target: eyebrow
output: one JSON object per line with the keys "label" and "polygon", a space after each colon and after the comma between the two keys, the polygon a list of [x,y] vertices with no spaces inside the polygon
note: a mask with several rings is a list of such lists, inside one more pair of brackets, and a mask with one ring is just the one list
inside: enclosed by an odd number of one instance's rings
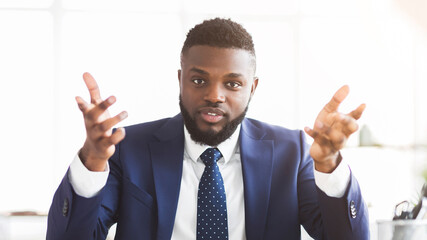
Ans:
{"label": "eyebrow", "polygon": [[209,73],[201,69],[194,67],[189,70],[203,75],[209,75]]}
{"label": "eyebrow", "polygon": [[233,78],[238,78],[244,76],[242,74],[238,73],[230,73],[226,75],[226,77]]}
{"label": "eyebrow", "polygon": [[[194,67],[189,70],[203,75],[209,75],[209,73],[201,69]],[[232,78],[238,78],[243,76],[242,74],[238,73],[228,73],[230,74],[226,74],[225,77]]]}

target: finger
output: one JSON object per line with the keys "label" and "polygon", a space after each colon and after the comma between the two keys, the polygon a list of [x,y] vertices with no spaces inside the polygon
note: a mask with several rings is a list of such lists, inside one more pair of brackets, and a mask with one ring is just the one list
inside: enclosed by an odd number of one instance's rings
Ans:
{"label": "finger", "polygon": [[361,104],[360,106],[348,114],[349,115],[353,117],[354,119],[358,120],[360,118],[366,107],[366,104]]}
{"label": "finger", "polygon": [[328,133],[330,131],[330,127],[325,125],[320,121],[316,121],[313,129],[311,129],[308,127],[306,127],[304,128],[305,132],[315,140],[317,139],[319,135],[323,135]]}
{"label": "finger", "polygon": [[312,129],[308,127],[305,127],[304,130],[308,135],[314,139],[317,135],[318,133],[316,132]]}
{"label": "finger", "polygon": [[349,87],[348,85],[344,85],[338,90],[337,91],[329,102],[325,105],[324,109],[328,112],[332,112],[337,110],[342,101],[345,99],[349,92]]}
{"label": "finger", "polygon": [[326,137],[327,135],[309,128],[310,127],[305,127],[304,130],[309,136],[313,138],[315,142],[322,146],[330,145],[330,140]]}
{"label": "finger", "polygon": [[109,139],[110,143],[115,145],[117,144],[125,138],[125,129],[122,127],[119,128],[113,133]]}
{"label": "finger", "polygon": [[87,112],[86,116],[88,119],[96,122],[99,116],[105,112],[108,108],[109,107],[116,102],[116,98],[113,96],[111,96],[109,97],[94,107]]}
{"label": "finger", "polygon": [[101,148],[106,149],[112,146],[112,145],[116,145],[118,143],[122,140],[123,140],[125,136],[125,132],[124,128],[118,128],[111,136],[107,137],[103,137],[98,140],[99,141],[98,143]]}
{"label": "finger", "polygon": [[87,111],[88,107],[89,104],[82,98],[78,96],[76,96],[75,99],[77,103],[80,110],[84,113]]}
{"label": "finger", "polygon": [[122,112],[113,117],[106,120],[98,125],[99,130],[104,133],[112,128],[112,127],[126,118],[127,118],[128,114],[126,111],[122,111]]}
{"label": "finger", "polygon": [[86,71],[83,75],[83,78],[86,85],[89,91],[91,100],[91,103],[98,103],[101,101],[102,101],[99,88],[97,83],[91,74],[87,72]]}
{"label": "finger", "polygon": [[314,137],[312,138],[320,144],[320,145],[324,146],[328,145],[332,145],[330,137],[331,132],[335,130],[331,127],[330,127],[323,125],[321,129],[317,130],[313,130],[312,134]]}
{"label": "finger", "polygon": [[112,105],[116,102],[116,98],[115,96],[111,96],[109,97],[97,105],[97,108],[102,111],[105,111],[106,110]]}
{"label": "finger", "polygon": [[342,125],[342,132],[348,137],[352,134],[358,130],[359,126],[354,118],[347,116],[345,116],[341,123]]}
{"label": "finger", "polygon": [[350,116],[345,114],[339,113],[334,118],[334,123],[332,127],[331,128],[335,131],[339,131],[343,133],[346,137],[348,137],[353,133],[358,130],[358,126],[357,122],[354,118]]}

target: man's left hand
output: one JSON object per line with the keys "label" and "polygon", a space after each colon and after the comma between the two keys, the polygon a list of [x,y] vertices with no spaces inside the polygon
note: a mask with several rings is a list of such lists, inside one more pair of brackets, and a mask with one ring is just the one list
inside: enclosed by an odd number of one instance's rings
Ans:
{"label": "man's left hand", "polygon": [[338,112],[338,108],[342,101],[345,99],[349,92],[349,88],[346,84],[338,90],[331,99],[320,112],[317,117],[313,129],[305,127],[305,132],[314,139],[314,141],[310,149],[310,154],[314,161],[316,170],[321,172],[328,173],[333,172],[342,159],[339,156],[339,150],[343,148],[350,135],[359,129],[356,121],[360,118],[366,106],[365,104],[362,104],[350,113],[346,114]]}

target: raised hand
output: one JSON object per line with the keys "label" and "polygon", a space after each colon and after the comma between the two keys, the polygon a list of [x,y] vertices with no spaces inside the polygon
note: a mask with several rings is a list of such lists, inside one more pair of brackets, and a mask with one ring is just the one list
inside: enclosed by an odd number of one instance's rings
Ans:
{"label": "raised hand", "polygon": [[83,113],[87,136],[84,144],[79,154],[80,159],[87,168],[92,171],[104,171],[108,160],[114,153],[116,144],[125,138],[125,132],[124,128],[119,128],[112,134],[112,127],[127,117],[128,113],[124,111],[111,118],[107,110],[117,100],[113,95],[103,100],[102,100],[97,83],[93,77],[88,73],[84,73],[83,76],[84,81],[90,93],[90,103],[88,103],[79,96],[76,97],[77,104],[82,113]]}
{"label": "raised hand", "polygon": [[362,104],[350,113],[346,114],[338,112],[338,108],[342,101],[345,99],[349,92],[349,88],[346,84],[338,90],[331,99],[320,112],[317,117],[313,129],[305,127],[305,132],[312,137],[314,141],[310,149],[310,154],[314,161],[316,170],[327,173],[331,173],[338,165],[341,160],[339,157],[339,150],[343,148],[350,135],[359,129],[356,121],[360,118],[366,106],[365,104]]}

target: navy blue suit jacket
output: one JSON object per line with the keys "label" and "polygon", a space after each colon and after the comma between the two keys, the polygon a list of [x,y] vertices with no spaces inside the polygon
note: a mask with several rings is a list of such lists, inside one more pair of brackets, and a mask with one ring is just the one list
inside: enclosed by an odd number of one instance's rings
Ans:
{"label": "navy blue suit jacket", "polygon": [[[116,148],[115,152],[109,161],[110,167],[110,174],[106,185],[97,196],[90,198],[79,197],[70,184],[67,172],[55,195],[49,213],[47,239],[105,239],[110,226],[117,221],[116,239],[171,239],[180,188],[184,151],[184,138],[183,121],[180,114],[172,118],[126,127],[127,136]],[[252,119],[245,119],[242,124],[239,140],[243,173],[246,233],[247,239],[300,239],[300,224],[304,226],[308,233],[315,239],[363,240],[369,239],[368,216],[357,182],[353,176],[343,198],[332,198],[327,196],[315,185],[313,173],[313,162],[308,153],[308,149],[302,132],[269,125]],[[351,214],[350,205],[356,207],[352,210],[357,214]]]}

